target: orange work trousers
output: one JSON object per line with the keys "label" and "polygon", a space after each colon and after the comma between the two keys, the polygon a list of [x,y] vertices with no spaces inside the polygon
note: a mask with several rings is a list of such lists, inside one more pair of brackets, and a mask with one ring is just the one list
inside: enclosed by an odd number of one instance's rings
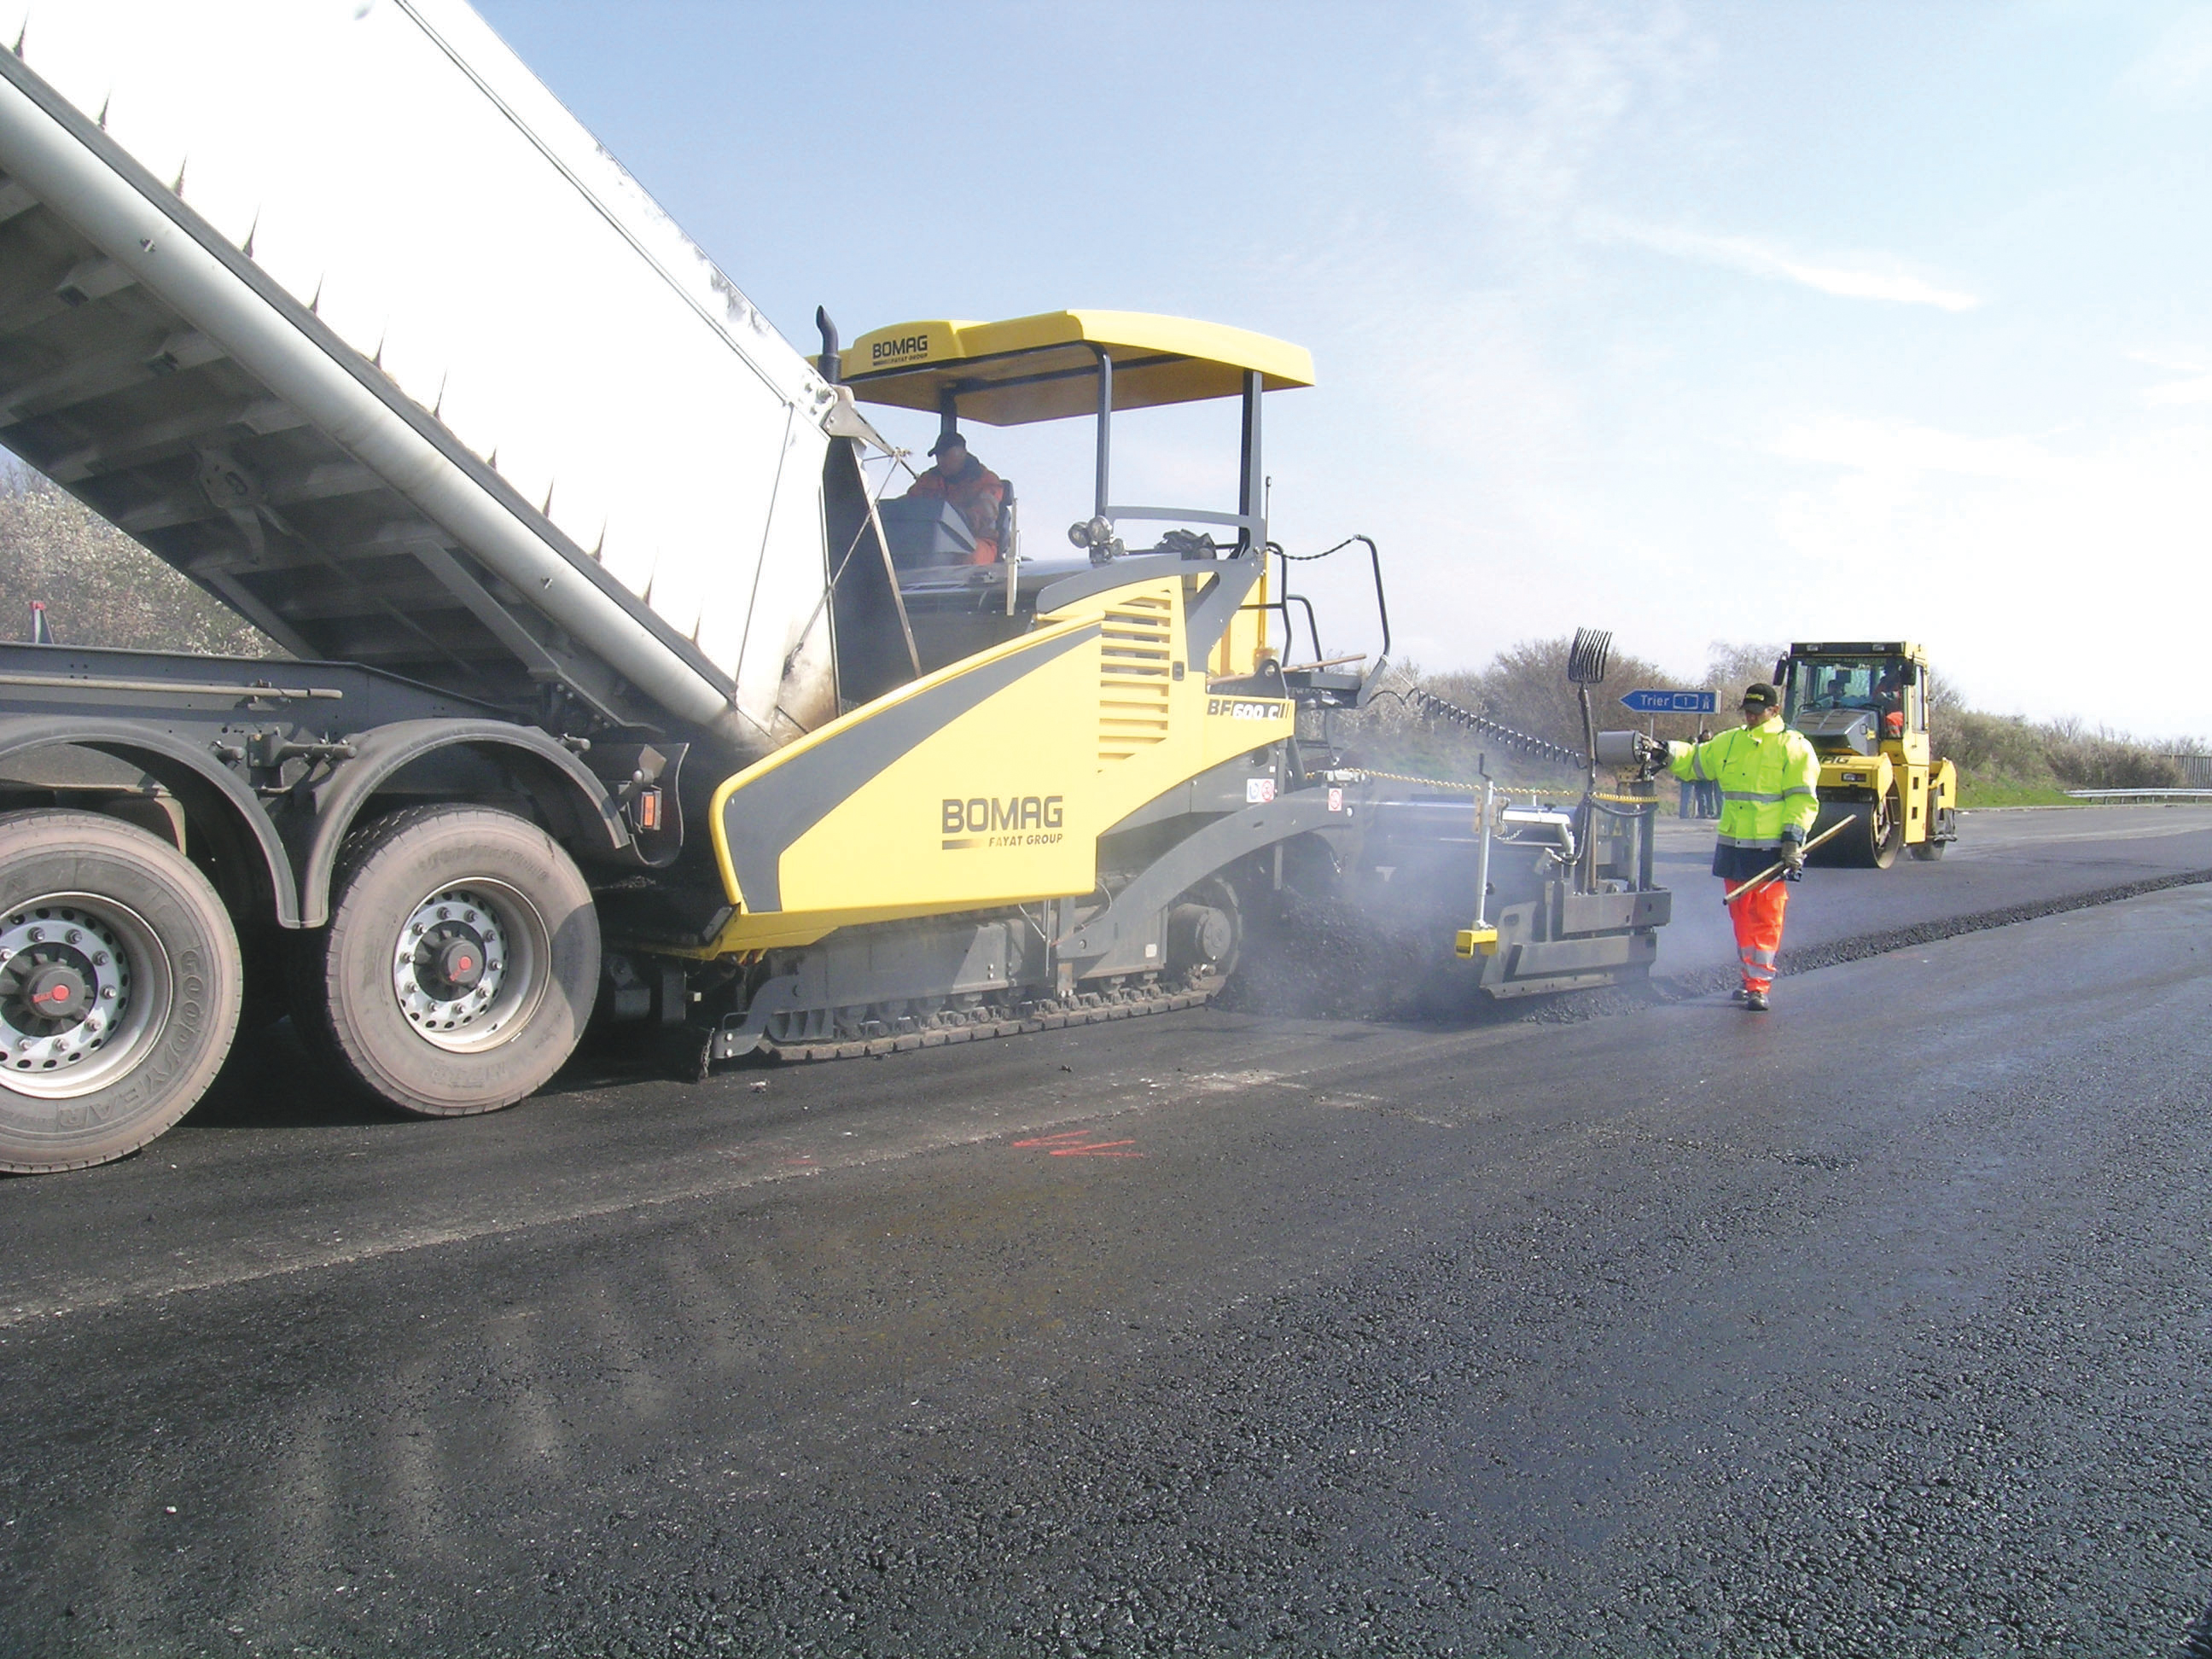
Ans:
{"label": "orange work trousers", "polygon": [[1775,974],[1787,900],[1787,885],[1784,881],[1773,878],[1743,894],[1728,905],[1740,956],[1743,983],[1746,991],[1766,992]]}

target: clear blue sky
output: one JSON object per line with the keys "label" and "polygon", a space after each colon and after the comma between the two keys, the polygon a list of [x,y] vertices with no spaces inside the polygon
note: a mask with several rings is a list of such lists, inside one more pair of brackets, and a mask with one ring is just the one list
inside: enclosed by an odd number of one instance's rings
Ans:
{"label": "clear blue sky", "polygon": [[[1268,402],[1275,533],[1297,551],[1366,531],[1388,556],[1400,653],[1434,669],[1478,665],[1504,644],[1595,624],[1694,684],[1711,641],[1911,635],[1980,706],[2166,735],[2212,732],[2203,662],[2212,513],[2212,5],[2071,0],[1630,4],[779,4],[479,0],[487,19],[797,344],[811,349],[813,307],[825,302],[848,335],[907,318],[994,318],[1083,305],[1188,314],[1281,335],[1314,351],[1320,385]],[[1084,495],[1088,434],[975,432],[976,453],[1023,483],[1030,536],[1052,538]],[[1231,489],[1231,433],[1188,410],[1129,436],[1128,465],[1163,489]],[[1357,586],[1330,588],[1325,644],[1356,651],[1372,641]]]}

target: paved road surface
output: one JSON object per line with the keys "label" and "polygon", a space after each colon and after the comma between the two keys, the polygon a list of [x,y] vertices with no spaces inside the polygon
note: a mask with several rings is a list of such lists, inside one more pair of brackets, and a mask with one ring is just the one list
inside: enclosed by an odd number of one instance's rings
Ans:
{"label": "paved road surface", "polygon": [[[1921,865],[1902,854],[1889,872],[1814,868],[1791,894],[1784,937],[1790,949],[1806,952],[1842,939],[1907,928],[1930,920],[1972,916],[2183,873],[2212,871],[2212,809],[2197,805],[2083,809],[2018,809],[1964,813],[1961,837],[1939,862]],[[1675,919],[1662,935],[1661,973],[1675,975],[1734,966],[1735,954],[1717,880],[1710,875],[1711,824],[1663,820],[1661,828],[1658,879],[1676,890]]]}
{"label": "paved road surface", "polygon": [[[1793,975],[1765,1020],[1698,996],[1582,1023],[1393,1028],[1198,1012],[843,1066],[725,1073],[699,1090],[578,1073],[521,1111],[455,1124],[392,1123],[336,1103],[278,1053],[138,1159],[81,1175],[2,1185],[0,1650],[11,1653],[2167,1653],[2212,1591],[2203,1174],[2212,1054],[2212,887],[2186,886]],[[1953,862],[1853,878],[1883,928],[2212,866],[2212,814],[1984,814]],[[1817,877],[1791,922],[1854,933]]]}

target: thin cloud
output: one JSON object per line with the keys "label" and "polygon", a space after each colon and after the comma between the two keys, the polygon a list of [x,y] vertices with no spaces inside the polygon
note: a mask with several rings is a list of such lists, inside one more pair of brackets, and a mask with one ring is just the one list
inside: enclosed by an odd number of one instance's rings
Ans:
{"label": "thin cloud", "polygon": [[1566,3],[1509,6],[1491,9],[1469,54],[1436,72],[1431,93],[1454,112],[1435,129],[1437,153],[1480,205],[1530,232],[1568,222],[1578,201],[1589,194],[1592,173],[1602,174],[1660,109],[1673,101],[1709,50],[1671,0],[1639,10],[1569,0]]}
{"label": "thin cloud", "polygon": [[2197,102],[2212,86],[2212,8],[2198,6],[2184,12],[2171,23],[2151,50],[2128,67],[2119,78],[2119,88],[2125,95],[2166,109]]}
{"label": "thin cloud", "polygon": [[1913,274],[1887,258],[1850,263],[1809,260],[1753,238],[1708,234],[1674,227],[1648,225],[1607,216],[1593,216],[1584,227],[1593,240],[1628,243],[1674,257],[1736,270],[1759,276],[1790,281],[1838,297],[1931,307],[1956,313],[1973,309],[1981,303],[1978,295],[1942,287]]}
{"label": "thin cloud", "polygon": [[1907,421],[1869,419],[1832,415],[1796,423],[1780,433],[1769,446],[1771,453],[1784,459],[1859,471],[1902,477],[1934,474],[2014,481],[2047,479],[2069,468],[2070,463],[2029,439],[2016,436],[1977,437],[1948,432]]}
{"label": "thin cloud", "polygon": [[2145,389],[2142,395],[2144,404],[2154,406],[2190,405],[2212,403],[2212,374],[2171,382]]}
{"label": "thin cloud", "polygon": [[2179,360],[2138,349],[2126,354],[2132,360],[2182,377],[2146,388],[2139,394],[2143,404],[2151,406],[2181,406],[2212,403],[2212,374],[2201,361]]}

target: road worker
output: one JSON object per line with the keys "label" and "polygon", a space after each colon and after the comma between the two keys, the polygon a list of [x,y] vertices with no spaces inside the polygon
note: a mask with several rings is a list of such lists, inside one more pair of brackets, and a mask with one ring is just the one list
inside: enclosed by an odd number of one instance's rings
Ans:
{"label": "road worker", "polygon": [[1766,1011],[1782,936],[1787,881],[1802,878],[1805,842],[1819,811],[1815,790],[1820,763],[1805,737],[1783,725],[1774,687],[1756,682],[1746,689],[1741,706],[1742,723],[1702,744],[1668,743],[1668,769],[1679,779],[1717,783],[1722,801],[1711,870],[1730,887],[1739,886],[1778,862],[1784,873],[1745,892],[1729,905],[1740,957],[1742,982],[1739,1000],[1749,1012]]}
{"label": "road worker", "polygon": [[1901,666],[1894,662],[1884,666],[1874,689],[1875,703],[1881,719],[1881,736],[1888,740],[1902,737],[1905,725],[1905,696]]}
{"label": "road worker", "polygon": [[996,563],[1000,558],[999,521],[1006,491],[1002,480],[969,455],[963,436],[957,432],[943,431],[929,450],[937,465],[918,477],[906,495],[944,500],[958,513],[976,541],[969,562],[979,565]]}

